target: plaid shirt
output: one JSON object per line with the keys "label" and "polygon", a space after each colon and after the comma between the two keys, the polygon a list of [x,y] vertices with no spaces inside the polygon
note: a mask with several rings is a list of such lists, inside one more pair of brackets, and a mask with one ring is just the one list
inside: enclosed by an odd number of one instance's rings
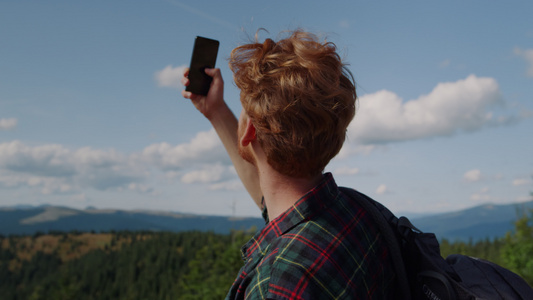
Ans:
{"label": "plaid shirt", "polygon": [[265,213],[266,227],[256,234],[242,249],[243,258],[245,262],[226,299],[393,299],[394,273],[387,249],[377,229],[372,224],[371,217],[355,202],[340,192],[331,174],[326,173],[321,183],[296,202],[291,208],[269,223]]}

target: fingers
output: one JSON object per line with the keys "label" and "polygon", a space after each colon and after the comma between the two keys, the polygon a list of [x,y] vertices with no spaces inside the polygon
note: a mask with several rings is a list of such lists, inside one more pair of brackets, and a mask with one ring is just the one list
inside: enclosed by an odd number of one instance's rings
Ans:
{"label": "fingers", "polygon": [[205,71],[206,74],[214,78],[217,77],[221,77],[221,72],[219,68],[206,68]]}
{"label": "fingers", "polygon": [[213,78],[212,86],[216,86],[220,87],[223,86],[224,82],[221,74],[221,70],[219,68],[215,68],[211,69],[207,68],[205,69],[205,73]]}
{"label": "fingers", "polygon": [[205,96],[195,94],[191,92],[183,90],[182,89],[181,93],[183,97],[192,101],[194,101],[193,102],[202,97],[204,97]]}
{"label": "fingers", "polygon": [[[221,72],[219,68],[206,68],[205,73],[213,78],[213,82],[209,94],[212,94],[211,90],[215,90],[215,94],[221,94],[223,87],[223,82]],[[192,100],[193,102],[201,98],[207,96],[198,95],[188,91],[182,89],[181,93],[184,98]],[[187,86],[191,83],[188,77],[189,73],[189,68],[185,69],[183,77],[181,78],[181,82],[183,86]]]}
{"label": "fingers", "polygon": [[184,90],[182,90],[181,93],[184,98],[189,99],[190,99],[190,98],[192,95],[192,93]]}
{"label": "fingers", "polygon": [[182,85],[184,86],[188,86],[190,83],[189,79],[186,77],[182,77],[181,80]]}
{"label": "fingers", "polygon": [[188,78],[189,73],[190,69],[189,68],[185,68],[183,75],[182,79],[181,77],[181,82],[184,86],[188,86],[190,82]]}

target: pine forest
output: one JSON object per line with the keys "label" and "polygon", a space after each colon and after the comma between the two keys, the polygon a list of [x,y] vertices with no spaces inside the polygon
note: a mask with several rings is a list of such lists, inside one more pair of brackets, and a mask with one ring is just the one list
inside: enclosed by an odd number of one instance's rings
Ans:
{"label": "pine forest", "polygon": [[[223,299],[230,287],[243,263],[241,257],[240,248],[254,233],[256,229],[252,228],[248,231],[234,231],[230,234],[218,234],[210,232],[110,232],[106,233],[84,232],[60,232],[38,233],[31,236],[0,236],[0,295],[3,300],[75,299],[79,300],[92,299]],[[533,211],[515,221],[515,230],[501,239],[465,242],[441,240],[441,253],[444,257],[453,253],[465,254],[489,260],[508,268],[520,275],[532,286],[533,279]]]}

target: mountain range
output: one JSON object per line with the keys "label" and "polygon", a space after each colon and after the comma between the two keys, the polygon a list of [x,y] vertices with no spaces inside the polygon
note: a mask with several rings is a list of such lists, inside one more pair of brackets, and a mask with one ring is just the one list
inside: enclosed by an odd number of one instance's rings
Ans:
{"label": "mountain range", "polygon": [[[30,235],[40,232],[45,233],[53,231],[67,232],[74,231],[89,231],[102,232],[126,230],[133,231],[171,231],[175,232],[196,230],[201,231],[211,231],[219,233],[228,233],[233,229],[249,229],[253,227],[260,228],[264,227],[264,222],[261,218],[213,216],[143,210],[118,210],[89,208],[83,209],[44,205],[36,207],[28,206],[4,207],[0,209],[0,235]],[[486,204],[463,210],[426,216],[412,215],[411,220],[416,227],[425,232],[434,232],[440,240],[445,238],[451,241],[461,240],[466,241],[471,240],[475,241],[487,238],[491,239],[502,237],[514,228],[514,221],[522,214],[533,209],[533,201],[529,202],[503,205]]]}
{"label": "mountain range", "polygon": [[181,213],[141,210],[127,211],[129,210],[100,209],[88,208],[83,210],[63,207],[45,205],[37,207],[8,207],[0,208],[0,235],[30,235],[39,232],[46,233],[52,231],[60,231],[64,232],[75,231],[85,232],[89,231],[102,232],[127,230],[132,231],[170,231],[174,232],[185,231],[212,231],[218,233],[228,233],[233,229],[248,229],[252,227],[263,227],[265,222],[261,218],[241,217],[207,216]]}

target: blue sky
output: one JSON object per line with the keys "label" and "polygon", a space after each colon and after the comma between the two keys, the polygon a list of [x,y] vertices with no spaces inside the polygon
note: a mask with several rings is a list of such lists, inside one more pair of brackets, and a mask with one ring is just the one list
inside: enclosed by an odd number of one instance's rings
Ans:
{"label": "blue sky", "polygon": [[359,98],[358,112],[348,131],[348,140],[340,154],[326,169],[334,174],[339,184],[355,188],[375,198],[397,212],[438,212],[455,210],[486,203],[512,203],[532,200],[533,180],[533,43],[532,2],[442,1],[271,1],[266,4],[249,1],[2,1],[0,8],[0,206],[54,204],[81,208],[92,206],[100,208],[149,209],[225,215],[259,215],[240,183],[221,145],[209,124],[180,93],[179,79],[182,68],[188,65],[195,35],[218,39],[221,43],[217,66],[221,68],[226,82],[225,98],[236,115],[240,112],[239,93],[232,82],[226,59],[233,48],[245,42],[261,28],[260,38],[277,38],[280,31],[303,28],[334,42],[355,76]]}

